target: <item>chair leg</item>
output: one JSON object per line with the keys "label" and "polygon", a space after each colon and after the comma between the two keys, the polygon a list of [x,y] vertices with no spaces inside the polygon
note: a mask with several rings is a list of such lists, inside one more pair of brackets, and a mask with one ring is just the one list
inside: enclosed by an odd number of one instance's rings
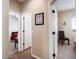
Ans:
{"label": "chair leg", "polygon": [[58,42],[60,43],[60,38]]}
{"label": "chair leg", "polygon": [[68,39],[68,41],[68,46],[70,43]]}
{"label": "chair leg", "polygon": [[16,47],[16,41],[15,43],[15,49]]}
{"label": "chair leg", "polygon": [[63,46],[63,42],[64,42],[62,39],[62,44]]}

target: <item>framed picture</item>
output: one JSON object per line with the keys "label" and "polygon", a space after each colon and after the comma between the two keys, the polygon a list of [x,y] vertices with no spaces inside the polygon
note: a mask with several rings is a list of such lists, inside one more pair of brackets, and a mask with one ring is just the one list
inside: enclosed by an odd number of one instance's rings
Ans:
{"label": "framed picture", "polygon": [[39,14],[35,14],[35,25],[43,25],[44,23],[44,13],[37,13]]}

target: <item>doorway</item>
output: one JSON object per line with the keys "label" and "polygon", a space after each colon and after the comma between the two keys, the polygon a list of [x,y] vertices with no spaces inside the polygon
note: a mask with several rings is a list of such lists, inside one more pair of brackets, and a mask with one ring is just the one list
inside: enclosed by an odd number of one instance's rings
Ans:
{"label": "doorway", "polygon": [[[58,37],[59,35],[58,42],[58,58],[56,59],[64,59],[62,58],[67,59],[76,59],[76,27],[75,29],[76,22],[76,18],[74,17],[76,17],[75,13],[75,9],[70,9],[72,10],[69,10],[58,12],[58,34],[59,32]],[[73,26],[73,24],[74,24],[74,25]]]}
{"label": "doorway", "polygon": [[[66,2],[68,3],[64,3],[64,1],[65,0],[60,0],[56,1],[52,4],[49,5],[49,59],[66,59],[64,58],[69,59],[75,59],[76,57],[76,42],[75,37],[76,39],[76,33],[75,35],[76,31],[76,26],[75,28],[76,23],[74,22],[76,22],[75,11],[75,1],[67,0],[65,2]],[[58,38],[62,35],[58,33],[63,32],[64,33],[63,37],[64,35],[64,40],[60,39],[62,40],[58,40],[61,38]],[[73,8],[70,7],[74,6],[73,7]],[[64,8],[63,6],[64,5]]]}
{"label": "doorway", "polygon": [[11,56],[16,53],[18,51],[19,51],[20,48],[19,45],[21,43],[17,42],[20,40],[20,35],[19,37],[20,33],[19,35],[20,32],[19,29],[20,29],[19,25],[21,24],[19,22],[20,18],[20,14],[18,12],[10,11],[9,12],[9,57],[13,57]]}
{"label": "doorway", "polygon": [[[10,34],[10,37],[9,37],[10,39],[9,40],[10,40],[10,43],[9,44],[11,45],[9,47],[11,51],[8,52],[10,53],[10,57],[9,58],[16,58],[16,56],[15,55],[17,55],[18,53],[17,51],[18,51],[20,52],[23,51],[23,53],[28,52],[26,53],[27,54],[25,57],[25,58],[33,58],[33,57],[31,57],[31,52],[32,52],[32,49],[31,48],[32,48],[32,14],[29,13],[29,14],[25,14],[24,13],[20,15],[19,13],[19,16],[18,16],[17,12],[14,13],[13,11],[10,16],[10,19],[9,19],[10,21],[9,21],[9,34]],[[14,38],[11,38],[12,37],[12,33],[14,34]],[[17,34],[17,37],[16,37],[16,34]],[[12,32],[11,30],[13,30]],[[17,40],[16,42],[15,40]],[[18,18],[18,17],[20,17]],[[15,43],[17,43],[15,44]],[[18,16],[18,17],[17,16]],[[13,20],[13,21],[12,21]],[[17,54],[16,54],[17,53]],[[28,53],[28,54],[27,53]],[[22,57],[21,58],[22,58]]]}
{"label": "doorway", "polygon": [[32,45],[32,14],[30,13],[22,13],[22,22],[23,28],[22,26],[23,30],[22,28],[23,40],[23,50],[30,49],[30,53],[32,50],[31,51]]}

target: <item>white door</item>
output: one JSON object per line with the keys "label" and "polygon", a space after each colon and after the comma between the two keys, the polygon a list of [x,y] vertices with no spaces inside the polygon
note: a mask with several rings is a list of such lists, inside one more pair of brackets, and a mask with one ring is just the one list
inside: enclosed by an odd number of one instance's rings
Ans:
{"label": "white door", "polygon": [[[49,59],[56,59],[57,57],[57,32],[58,34],[57,30],[58,32],[57,27],[57,11],[55,6],[54,5],[50,5],[49,8]],[[55,53],[55,57],[54,55]]]}
{"label": "white door", "polygon": [[30,47],[31,47],[32,41],[32,14],[28,13],[30,14],[25,14],[24,17],[23,27],[24,29],[23,37],[24,45],[24,49],[26,49]]}

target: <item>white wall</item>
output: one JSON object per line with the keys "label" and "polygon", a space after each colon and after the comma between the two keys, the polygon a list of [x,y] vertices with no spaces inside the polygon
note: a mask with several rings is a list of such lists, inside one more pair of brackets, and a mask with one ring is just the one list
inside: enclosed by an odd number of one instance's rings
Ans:
{"label": "white wall", "polygon": [[19,25],[18,27],[19,23],[19,19],[15,16],[13,16],[9,15],[9,37],[11,37],[11,33],[14,32],[18,32],[19,30]]}
{"label": "white wall", "polygon": [[[69,38],[71,42],[72,41],[76,39],[76,32],[73,32],[72,29],[72,18],[76,17],[75,10],[76,9],[71,9],[73,10],[69,10],[61,12],[58,13],[58,30],[63,30],[65,32],[65,36]],[[66,25],[63,25],[63,24],[65,20]]]}
{"label": "white wall", "polygon": [[[2,0],[2,59],[8,59],[9,55],[8,54],[9,50],[8,52],[9,48],[9,40],[8,42],[9,38],[9,16],[8,18],[9,10],[9,0]],[[1,53],[1,52],[0,51],[0,53]]]}
{"label": "white wall", "polygon": [[19,24],[18,20],[19,22],[18,18],[15,18],[11,16],[9,18],[9,28],[10,32],[18,31],[18,22]]}

